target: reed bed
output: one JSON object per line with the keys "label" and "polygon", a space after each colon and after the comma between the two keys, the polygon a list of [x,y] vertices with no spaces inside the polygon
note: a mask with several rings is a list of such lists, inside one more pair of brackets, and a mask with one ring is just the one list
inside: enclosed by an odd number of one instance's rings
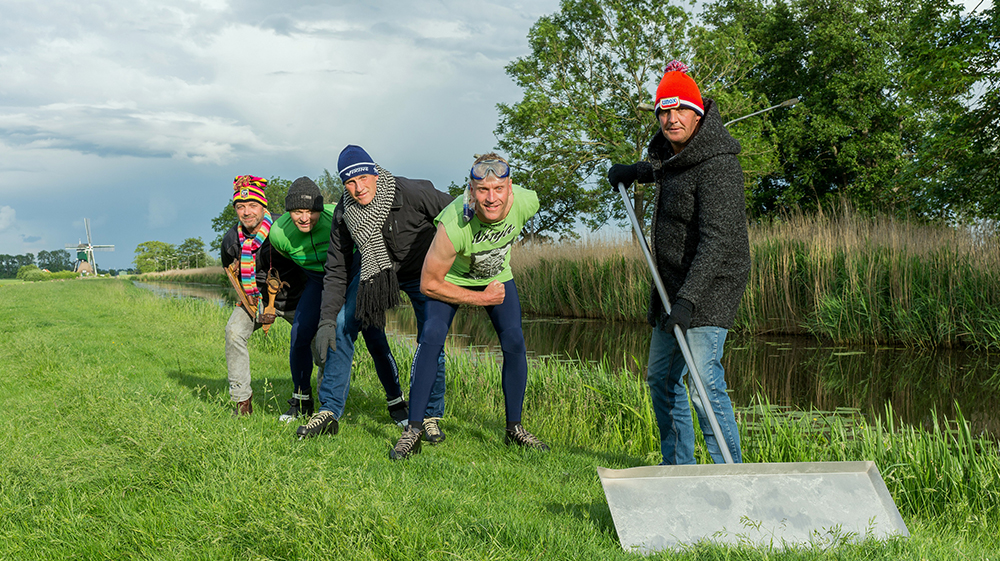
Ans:
{"label": "reed bed", "polygon": [[644,321],[649,301],[649,273],[640,250],[624,239],[599,238],[580,242],[564,242],[556,244],[533,243],[520,246],[512,253],[512,264],[523,310],[536,314],[569,317],[602,318],[614,321]]}
{"label": "reed bed", "polygon": [[[748,334],[808,335],[840,343],[869,344],[901,344],[923,348],[946,347],[1000,348],[1000,274],[1000,234],[996,224],[988,223],[972,227],[925,224],[883,216],[864,216],[845,205],[833,212],[811,215],[798,214],[750,227],[751,274],[733,329]],[[651,281],[641,251],[625,238],[607,241],[525,245],[514,251],[514,270],[524,309],[530,313],[634,321],[645,321]]]}
{"label": "reed bed", "polygon": [[202,267],[204,268],[178,269],[159,272],[145,273],[129,276],[133,280],[145,281],[152,282],[166,282],[185,283],[206,284],[224,286],[230,286],[229,282],[224,273],[222,267]]}

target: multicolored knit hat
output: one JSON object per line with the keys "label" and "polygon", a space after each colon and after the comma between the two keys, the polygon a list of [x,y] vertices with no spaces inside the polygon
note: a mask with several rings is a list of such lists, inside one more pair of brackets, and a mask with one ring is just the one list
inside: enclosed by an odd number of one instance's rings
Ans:
{"label": "multicolored knit hat", "polygon": [[256,201],[267,207],[267,200],[264,189],[267,187],[267,180],[262,178],[249,175],[244,175],[235,177],[233,184],[234,188],[233,205],[241,201]]}
{"label": "multicolored knit hat", "polygon": [[688,67],[679,61],[674,60],[665,68],[664,75],[657,87],[654,106],[657,115],[663,110],[678,108],[688,108],[693,110],[700,116],[704,116],[704,106],[699,88],[693,79],[687,75]]}
{"label": "multicolored knit hat", "polygon": [[353,145],[347,145],[339,155],[338,164],[338,172],[343,183],[347,183],[350,178],[360,175],[378,175],[373,160],[365,150],[359,146]]}

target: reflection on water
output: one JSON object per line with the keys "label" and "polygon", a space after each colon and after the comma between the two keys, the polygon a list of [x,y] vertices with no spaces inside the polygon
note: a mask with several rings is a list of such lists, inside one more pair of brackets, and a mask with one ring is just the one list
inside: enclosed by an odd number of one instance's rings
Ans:
{"label": "reflection on water", "polygon": [[212,285],[153,282],[146,282],[132,281],[134,286],[150,290],[155,294],[162,297],[179,298],[197,298],[214,302],[221,307],[233,306],[237,299],[233,288]]}
{"label": "reflection on water", "polygon": [[[805,338],[762,339],[731,335],[727,342],[723,363],[734,402],[740,407],[751,406],[757,395],[773,404],[798,410],[852,408],[868,413],[880,414],[888,403],[904,422],[930,427],[932,410],[949,419],[956,416],[956,402],[976,433],[985,432],[1000,437],[1000,354],[954,350],[916,351],[911,349],[825,346]],[[644,324],[607,322],[595,320],[526,317],[522,323],[529,356],[596,362],[604,361],[614,370],[628,369],[635,375],[643,375],[648,358],[650,327]],[[481,309],[463,307],[457,312],[448,340],[448,353],[470,349],[500,354],[499,345],[489,319]],[[168,297],[195,297],[211,300],[222,306],[234,305],[235,296],[230,288],[209,286],[135,282],[139,286]],[[386,330],[401,338],[415,339],[416,324],[412,309],[406,305],[389,311]]]}

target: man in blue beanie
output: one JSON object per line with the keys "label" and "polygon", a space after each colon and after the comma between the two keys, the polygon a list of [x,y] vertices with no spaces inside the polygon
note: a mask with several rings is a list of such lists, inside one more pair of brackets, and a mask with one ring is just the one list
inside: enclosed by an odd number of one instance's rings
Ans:
{"label": "man in blue beanie", "polygon": [[[400,303],[400,289],[408,294],[417,319],[418,337],[423,327],[427,297],[420,292],[420,276],[425,256],[436,231],[433,219],[453,200],[448,194],[436,190],[430,181],[410,179],[394,175],[377,165],[364,149],[355,145],[348,145],[339,155],[338,170],[346,191],[335,211],[328,248],[319,327],[315,341],[319,352],[328,354],[319,391],[320,408],[310,421],[297,429],[300,437],[337,433],[350,385],[350,363],[340,364],[337,359],[343,353],[336,353],[338,320],[347,321],[352,340],[357,338],[358,329],[384,329],[386,310]],[[438,371],[424,416],[425,438],[433,444],[445,439],[438,422],[443,415],[445,386],[444,371],[444,351],[438,356]],[[394,358],[386,345],[383,353],[372,353],[376,369],[390,369],[398,384],[398,372]],[[404,425],[409,414],[401,395],[397,401],[389,400],[390,413]],[[352,293],[352,278],[358,276],[356,298]],[[352,309],[351,317],[345,317],[343,309]]]}

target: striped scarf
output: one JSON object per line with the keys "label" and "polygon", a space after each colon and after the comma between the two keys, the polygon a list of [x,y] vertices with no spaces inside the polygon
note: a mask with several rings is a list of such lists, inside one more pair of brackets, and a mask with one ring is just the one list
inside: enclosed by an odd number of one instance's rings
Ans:
{"label": "striped scarf", "polygon": [[395,196],[396,184],[394,176],[376,164],[377,175],[375,196],[369,204],[361,206],[345,191],[341,201],[344,206],[344,218],[351,235],[361,254],[361,267],[355,316],[361,323],[363,329],[373,326],[385,329],[385,310],[400,304],[398,280],[393,269],[393,264],[388,254],[382,229]]}
{"label": "striped scarf", "polygon": [[260,292],[256,282],[256,258],[255,253],[261,246],[267,237],[273,221],[269,212],[265,210],[263,219],[254,237],[248,237],[244,234],[242,226],[237,227],[241,247],[240,270],[241,283],[244,291],[248,296],[255,297],[259,296]]}

